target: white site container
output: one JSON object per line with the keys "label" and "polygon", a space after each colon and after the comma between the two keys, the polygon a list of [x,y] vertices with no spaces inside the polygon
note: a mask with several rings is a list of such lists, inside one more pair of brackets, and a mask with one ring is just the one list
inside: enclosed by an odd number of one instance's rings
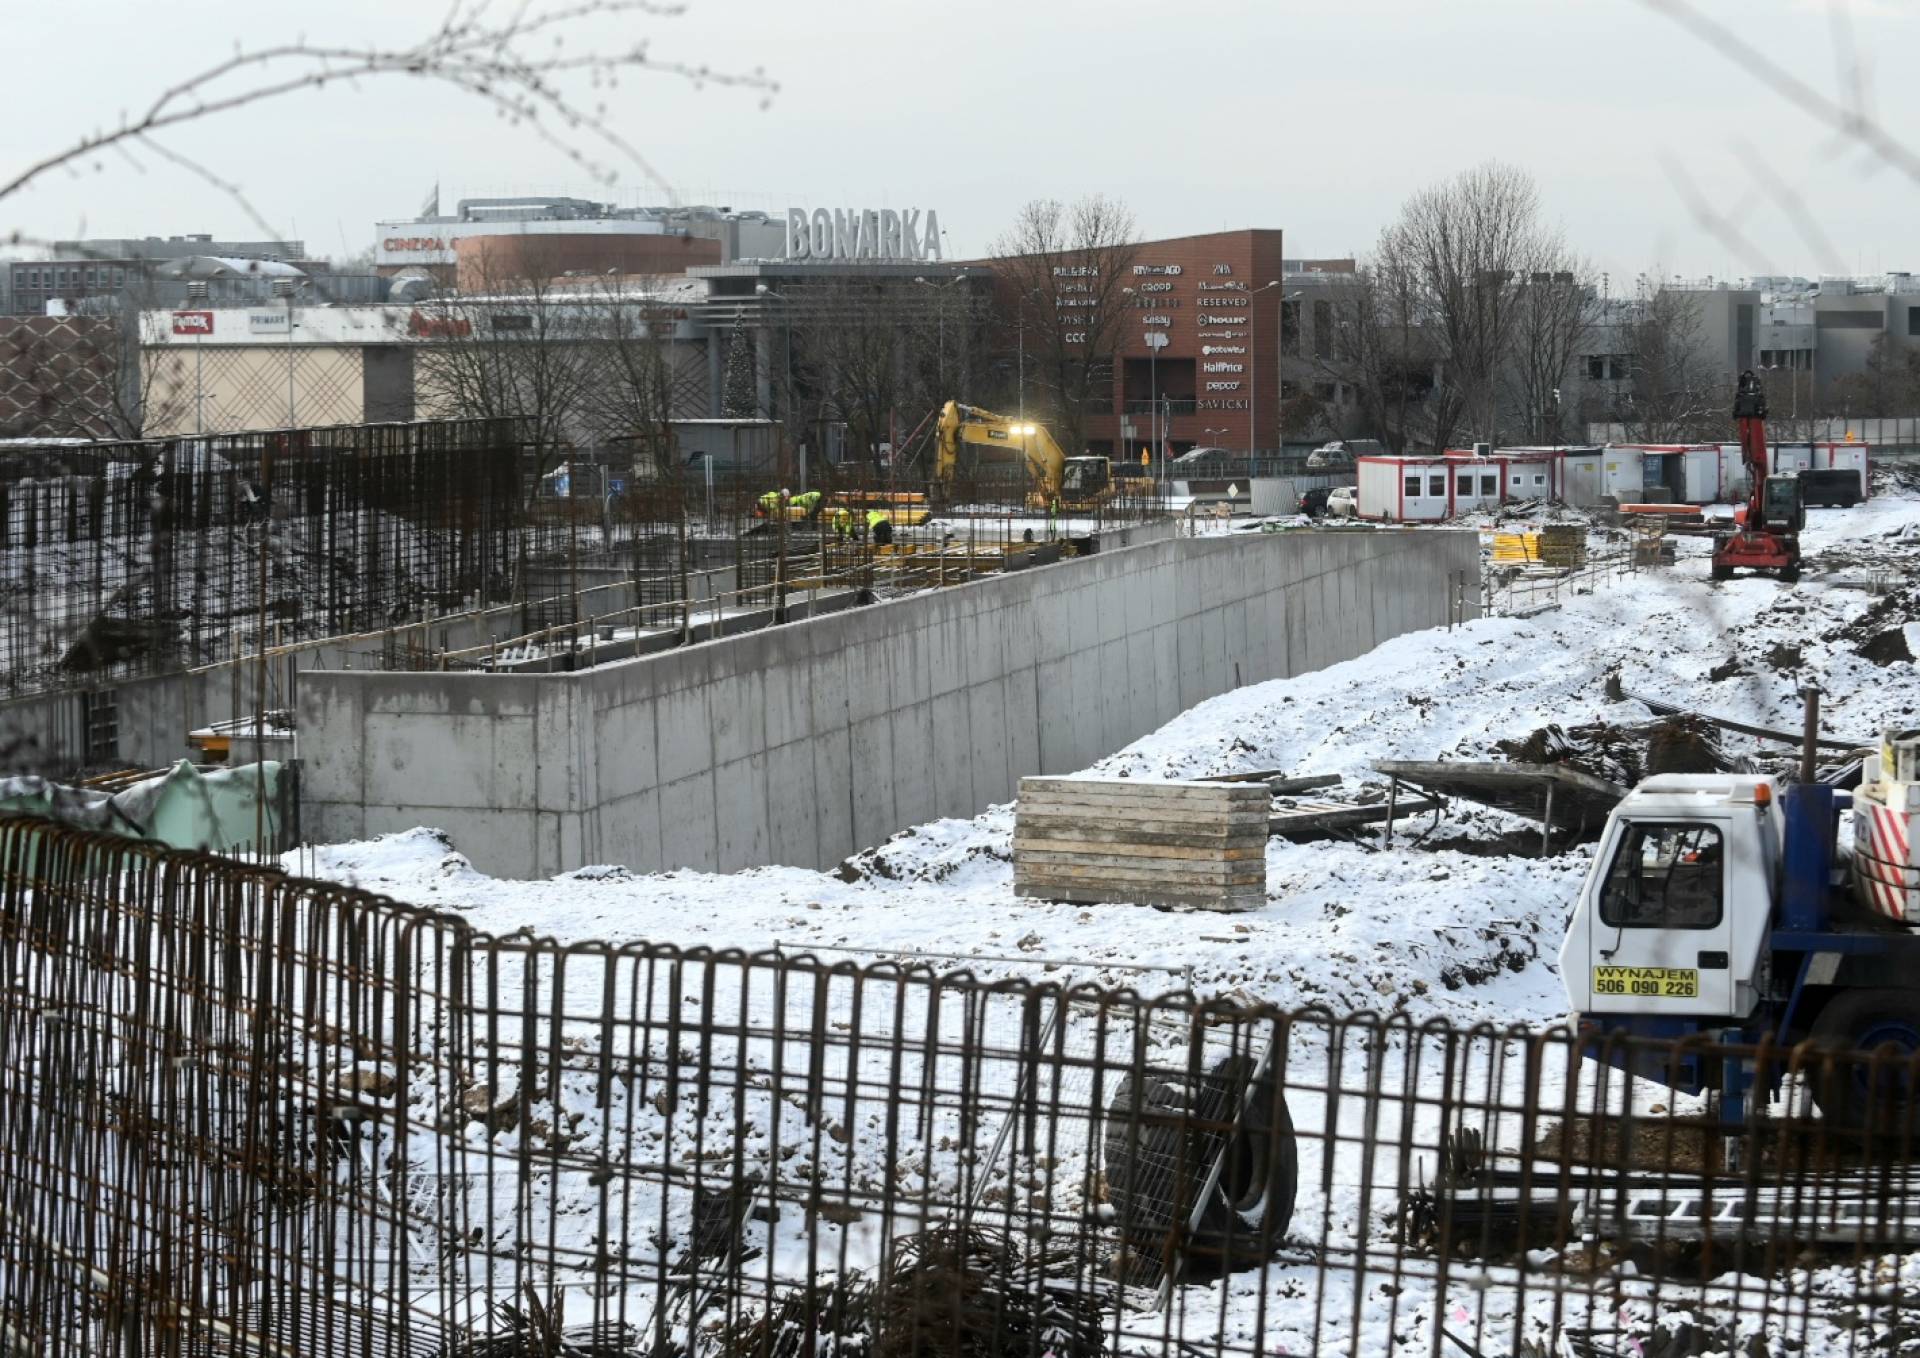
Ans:
{"label": "white site container", "polygon": [[1450,499],[1450,479],[1444,459],[1391,456],[1362,456],[1356,460],[1358,517],[1369,519],[1405,522],[1438,521],[1448,516]]}

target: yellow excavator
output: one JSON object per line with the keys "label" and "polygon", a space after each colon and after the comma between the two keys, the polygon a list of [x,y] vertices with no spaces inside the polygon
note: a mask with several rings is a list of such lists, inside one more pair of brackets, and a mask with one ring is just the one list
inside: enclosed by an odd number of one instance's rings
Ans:
{"label": "yellow excavator", "polygon": [[1114,487],[1109,458],[1098,456],[1068,457],[1043,426],[949,400],[942,409],[937,425],[933,483],[950,498],[960,464],[963,445],[972,447],[981,461],[1024,466],[1028,486],[1027,503],[1033,509],[1048,509],[1056,500],[1062,510],[1086,511],[1112,498]]}

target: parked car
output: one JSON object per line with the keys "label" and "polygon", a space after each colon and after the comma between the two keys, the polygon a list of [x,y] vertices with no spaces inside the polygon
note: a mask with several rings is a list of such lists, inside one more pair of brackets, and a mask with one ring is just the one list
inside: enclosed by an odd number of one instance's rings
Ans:
{"label": "parked car", "polygon": [[1327,497],[1325,509],[1328,518],[1350,518],[1357,517],[1357,488],[1352,486],[1333,487]]}
{"label": "parked car", "polygon": [[1307,489],[1299,498],[1298,507],[1299,512],[1310,517],[1319,517],[1327,512],[1327,504],[1330,494],[1336,487],[1328,486],[1320,486]]}
{"label": "parked car", "polygon": [[1231,457],[1235,455],[1231,451],[1225,448],[1204,446],[1195,448],[1171,459],[1169,465],[1175,466]]}
{"label": "parked car", "polygon": [[1804,469],[1797,473],[1804,504],[1811,505],[1850,507],[1859,504],[1862,498],[1861,475],[1857,469]]}
{"label": "parked car", "polygon": [[1307,467],[1350,470],[1354,468],[1356,458],[1365,455],[1376,455],[1385,453],[1386,449],[1380,441],[1371,439],[1345,439],[1331,441],[1314,450],[1307,458]]}

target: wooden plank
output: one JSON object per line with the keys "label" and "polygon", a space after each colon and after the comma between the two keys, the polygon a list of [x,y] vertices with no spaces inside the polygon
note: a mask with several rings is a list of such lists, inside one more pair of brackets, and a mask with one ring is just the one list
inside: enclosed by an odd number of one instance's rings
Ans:
{"label": "wooden plank", "polygon": [[[1691,710],[1659,700],[1632,693],[1624,693],[1626,699],[1639,702],[1657,715],[1695,717],[1719,728],[1771,741],[1797,746],[1803,743],[1803,733],[1784,732]],[[1822,748],[1845,751],[1874,748],[1878,741],[1859,741],[1827,736],[1818,738],[1816,744]]]}
{"label": "wooden plank", "polygon": [[1237,818],[1255,818],[1266,813],[1272,799],[1264,794],[1259,798],[1234,804],[1211,805],[1182,801],[1157,802],[1148,800],[1107,797],[1074,799],[1056,798],[1028,798],[1016,803],[1017,811],[1029,814],[1113,815],[1137,820],[1156,816],[1186,820],[1230,821]]}
{"label": "wooden plank", "polygon": [[1153,807],[1122,806],[1074,807],[1020,805],[1016,810],[1016,819],[1045,823],[1077,823],[1095,825],[1140,826],[1166,825],[1178,829],[1244,829],[1261,825],[1269,813],[1269,803],[1264,802],[1229,813],[1211,810],[1182,810]]}
{"label": "wooden plank", "polygon": [[1016,838],[1014,848],[1017,862],[1090,861],[1109,858],[1133,858],[1173,862],[1240,862],[1264,858],[1267,846],[1264,839],[1257,845],[1219,847],[1131,844],[1123,842],[1096,843],[1073,841],[1033,841]]}
{"label": "wooden plank", "polygon": [[1340,785],[1343,781],[1343,774],[1289,775],[1278,769],[1206,776],[1192,781],[1231,784],[1264,782],[1271,793],[1278,795]]}
{"label": "wooden plank", "polygon": [[1015,880],[1094,881],[1165,881],[1182,885],[1201,883],[1218,885],[1259,884],[1265,881],[1264,862],[1256,864],[1187,864],[1163,861],[1144,866],[1140,861],[1118,860],[1106,863],[1082,862],[1050,862],[1015,866]]}
{"label": "wooden plank", "polygon": [[1075,799],[1086,797],[1121,797],[1134,800],[1153,798],[1209,804],[1229,804],[1266,795],[1266,787],[1256,784],[1158,782],[1124,779],[1102,780],[1078,780],[1030,777],[1021,779],[1020,797],[1052,796]]}
{"label": "wooden plank", "polygon": [[1278,778],[1269,781],[1269,789],[1273,794],[1280,795],[1340,785],[1343,781],[1343,776],[1338,774],[1325,774]]}
{"label": "wooden plank", "polygon": [[1109,853],[1084,849],[1015,849],[1013,869],[1032,868],[1048,872],[1057,866],[1131,866],[1135,872],[1178,872],[1182,875],[1230,870],[1245,871],[1248,864],[1265,860],[1265,851],[1256,854],[1239,848],[1231,856],[1214,853],[1195,855],[1191,848],[1174,851],[1186,857],[1169,857],[1169,850],[1141,845],[1139,853],[1124,853],[1129,845],[1106,843],[1097,849],[1108,849]]}
{"label": "wooden plank", "polygon": [[1016,817],[1016,835],[1038,839],[1061,839],[1111,843],[1126,842],[1178,844],[1200,847],[1263,843],[1267,837],[1267,817],[1263,815],[1253,822],[1235,825],[1198,825],[1154,820],[1132,823],[1074,817]]}
{"label": "wooden plank", "polygon": [[[1324,804],[1305,809],[1277,812],[1269,820],[1269,832],[1275,836],[1373,824],[1386,820],[1390,814],[1388,804],[1384,803],[1339,806]],[[1392,812],[1395,819],[1402,819],[1439,808],[1443,803],[1428,794],[1400,799]]]}

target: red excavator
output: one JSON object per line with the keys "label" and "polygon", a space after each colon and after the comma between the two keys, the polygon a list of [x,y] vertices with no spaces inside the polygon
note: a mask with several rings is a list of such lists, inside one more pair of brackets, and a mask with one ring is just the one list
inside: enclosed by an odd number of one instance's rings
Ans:
{"label": "red excavator", "polygon": [[1756,374],[1751,369],[1740,374],[1733,413],[1749,488],[1746,504],[1735,511],[1733,531],[1716,536],[1712,559],[1712,578],[1719,580],[1730,579],[1736,569],[1776,573],[1781,580],[1790,582],[1798,578],[1800,563],[1798,534],[1806,521],[1801,486],[1797,475],[1769,475],[1765,427],[1767,412],[1765,393]]}

